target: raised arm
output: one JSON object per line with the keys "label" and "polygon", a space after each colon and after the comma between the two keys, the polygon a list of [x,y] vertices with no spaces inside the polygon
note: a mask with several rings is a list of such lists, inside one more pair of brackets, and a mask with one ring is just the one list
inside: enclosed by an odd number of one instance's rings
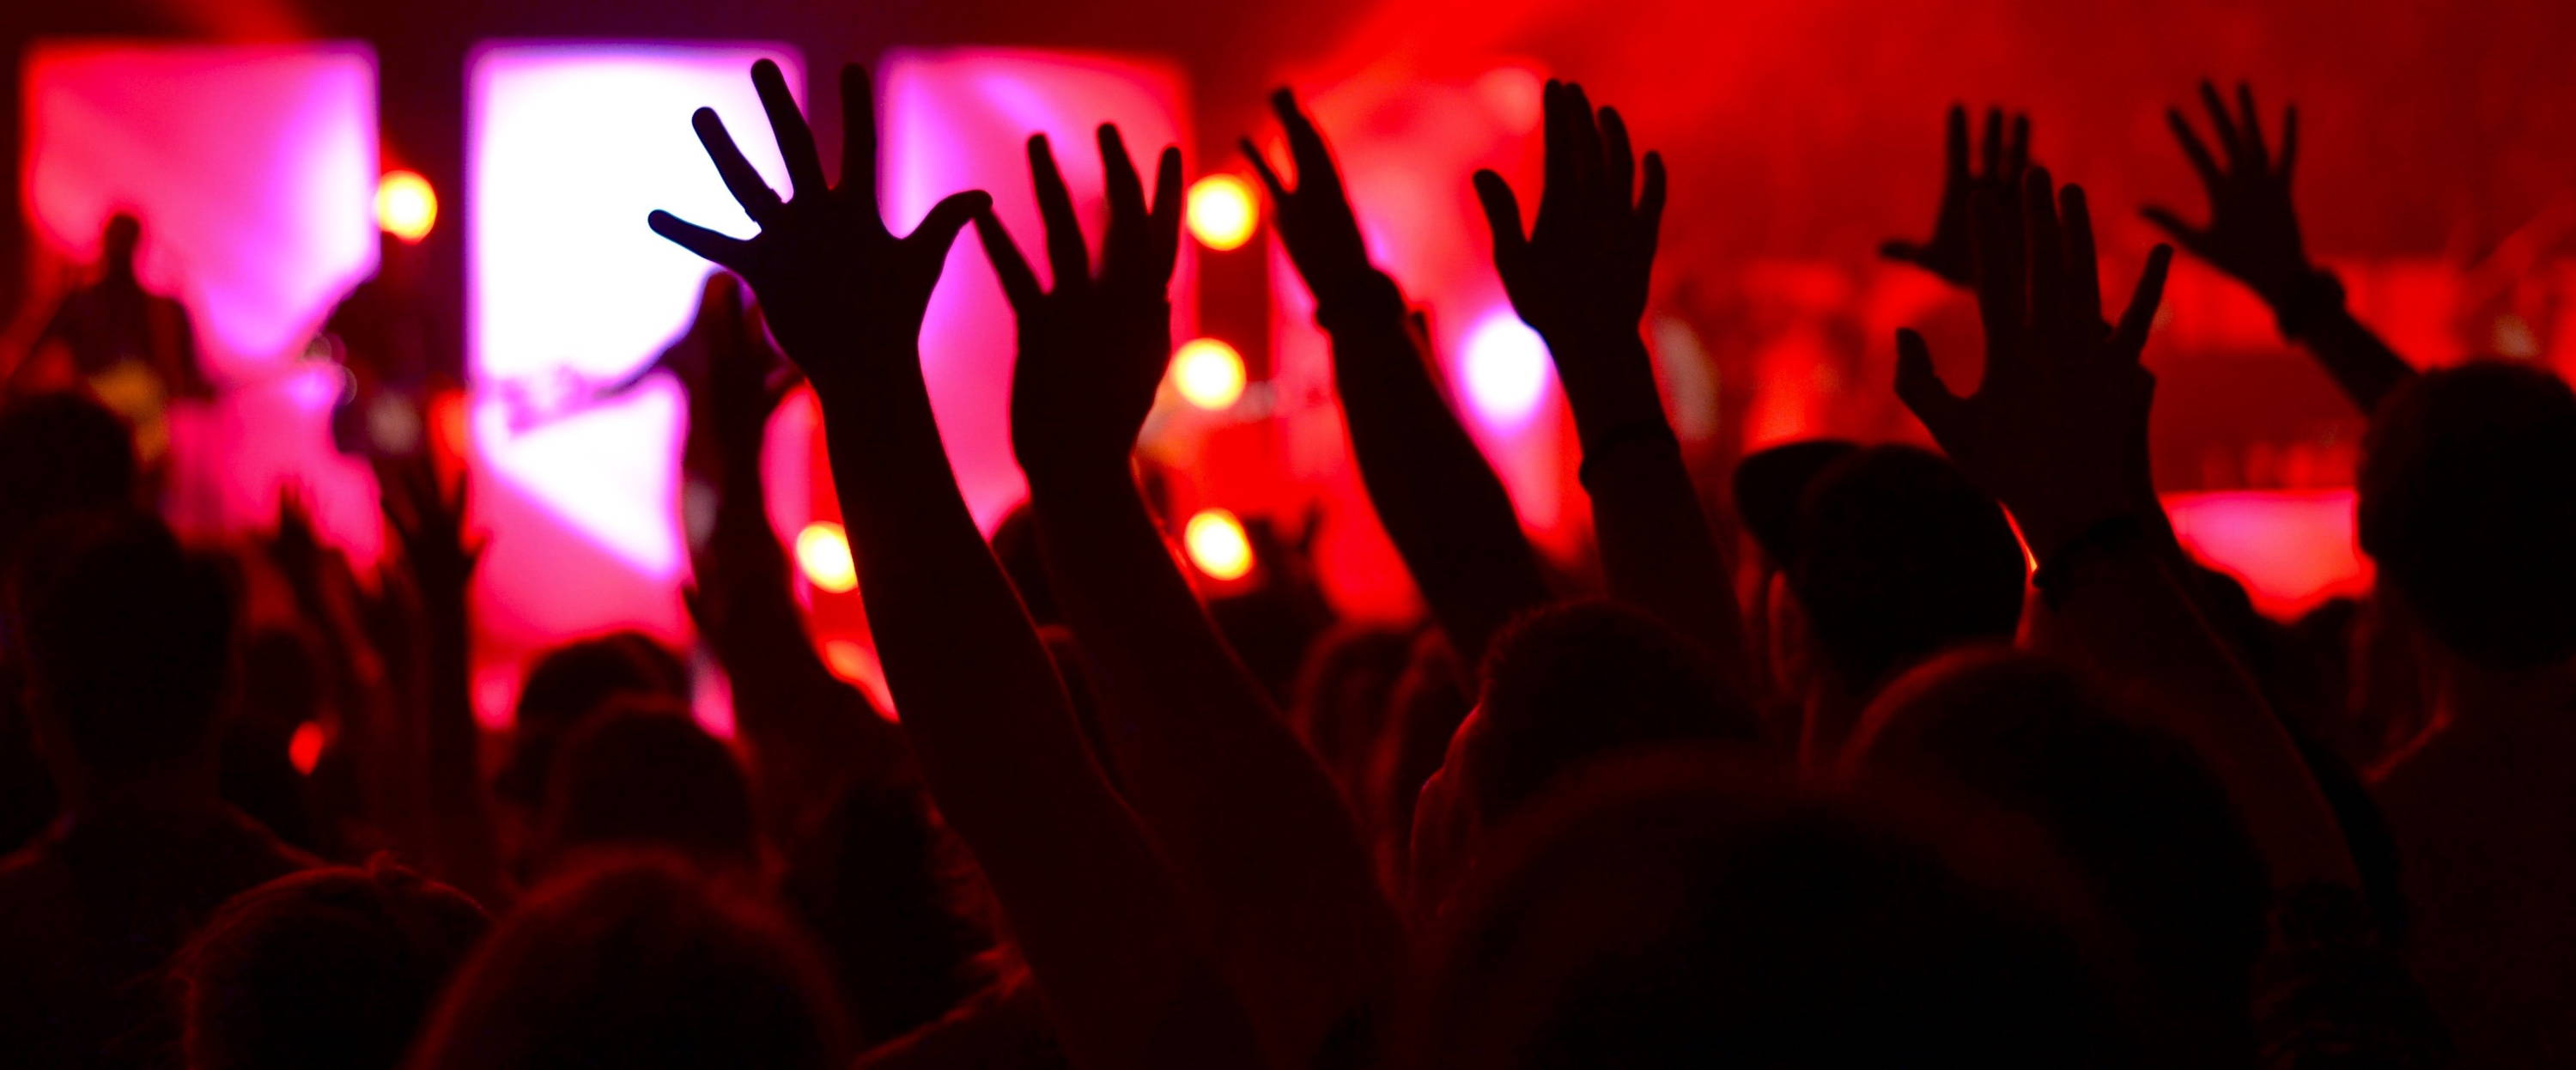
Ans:
{"label": "raised arm", "polygon": [[423,692],[416,729],[392,745],[420,757],[408,774],[420,788],[422,848],[441,877],[491,903],[507,900],[496,831],[478,761],[480,735],[471,702],[469,589],[484,544],[465,533],[466,484],[461,477],[453,488],[443,487],[426,456],[380,464],[377,470],[388,525],[420,602],[423,637],[419,669]]}
{"label": "raised arm", "polygon": [[653,230],[744,277],[766,308],[774,336],[815,386],[825,413],[829,454],[862,581],[865,606],[917,761],[941,813],[973,850],[1006,915],[1070,1054],[1083,1067],[1172,1066],[1231,1063],[1224,997],[1202,972],[1159,859],[1093,764],[1044,649],[963,505],[935,425],[920,365],[918,338],[924,311],[956,234],[987,197],[963,192],[939,203],[911,236],[892,235],[879,215],[872,93],[864,71],[845,66],[841,80],[845,122],[841,186],[827,186],[813,139],[776,65],[764,59],[752,73],[793,184],[784,202],[760,180],[711,109],[696,112],[695,127],[726,184],[761,230],[740,241],[656,211]]}
{"label": "raised arm", "polygon": [[690,404],[693,451],[715,459],[716,503],[713,525],[703,546],[693,552],[694,587],[683,595],[702,636],[729,679],[737,729],[758,769],[764,811],[782,833],[797,831],[847,778],[876,779],[907,763],[899,730],[879,716],[864,694],[834,676],[816,653],[801,610],[793,598],[789,563],[766,514],[761,461],[767,423],[780,396],[768,383],[769,354],[757,323],[729,296],[711,302],[699,342],[710,347],[703,380]]}
{"label": "raised arm", "polygon": [[2167,119],[2185,155],[2204,185],[2211,209],[2207,226],[2193,227],[2169,209],[2153,206],[2142,209],[2145,217],[2171,234],[2178,245],[2253,289],[2272,310],[2284,337],[2304,345],[2364,416],[2374,412],[2382,398],[2416,374],[2410,364],[2349,313],[2340,281],[2307,259],[2291,194],[2298,149],[2298,113],[2295,105],[2285,108],[2278,151],[2268,146],[2249,85],[2237,86],[2238,112],[2232,115],[2213,85],[2204,80],[2199,90],[2225,161],[2222,167],[2179,108],[2168,109]]}
{"label": "raised arm", "polygon": [[2030,123],[2027,114],[2012,115],[2010,140],[2005,137],[2005,114],[2000,108],[1987,109],[1978,168],[1971,171],[1967,108],[1955,103],[1947,113],[1944,179],[1932,234],[1922,243],[1893,239],[1881,245],[1881,256],[1920,267],[1963,289],[1974,287],[1971,202],[1978,190],[2017,191],[2029,166]]}
{"label": "raised arm", "polygon": [[1166,371],[1171,346],[1168,284],[1177,251],[1181,182],[1178,150],[1162,152],[1152,204],[1114,125],[1098,132],[1111,215],[1095,275],[1070,197],[1043,135],[1027,146],[1053,280],[1046,290],[990,210],[975,217],[979,234],[1019,320],[1019,354],[1012,386],[1012,428],[1053,590],[1098,679],[1109,745],[1130,802],[1162,847],[1274,1066],[1309,1066],[1332,1032],[1379,997],[1402,966],[1405,941],[1332,784],[1215,631],[1164,541],[1134,478],[1131,453]]}
{"label": "raised arm", "polygon": [[1975,198],[1977,291],[1986,337],[1986,370],[1977,391],[1963,399],[1941,384],[1921,336],[1900,330],[1897,392],[1958,466],[2010,508],[2040,564],[2045,607],[2034,642],[2093,668],[2103,679],[2146,700],[2145,706],[2194,746],[2224,783],[2284,889],[2321,881],[2351,887],[2355,877],[2334,817],[2295,748],[2251,681],[2202,621],[2179,578],[2182,563],[2169,540],[2154,537],[2156,503],[2140,479],[2154,378],[2138,362],[2170,262],[2170,249],[2159,245],[2116,327],[2103,317],[2092,232],[2083,190],[2069,186],[2060,198],[2044,169],[2033,169],[2016,201],[1989,192]]}
{"label": "raised arm", "polygon": [[1274,228],[1315,302],[1317,323],[1331,338],[1334,377],[1355,459],[1372,506],[1453,649],[1469,665],[1477,664],[1489,638],[1514,616],[1548,600],[1546,581],[1503,485],[1445,399],[1428,363],[1427,341],[1408,331],[1406,302],[1397,284],[1371,262],[1330,149],[1284,88],[1271,98],[1285,135],[1299,185],[1292,191],[1247,138],[1242,149],[1272,197]]}
{"label": "raised arm", "polygon": [[1582,448],[1581,480],[1591,496],[1597,539],[1612,595],[1648,610],[1704,644],[1739,693],[1747,691],[1748,663],[1725,557],[1708,524],[1661,403],[1650,357],[1640,333],[1665,195],[1665,172],[1658,153],[1644,154],[1642,189],[1625,125],[1614,109],[1593,110],[1579,85],[1551,81],[1545,89],[1545,183],[1536,217],[1526,234],[1513,190],[1495,171],[1478,171],[1474,183],[1492,230],[1496,268],[1516,312],[1545,340],[1571,408]]}

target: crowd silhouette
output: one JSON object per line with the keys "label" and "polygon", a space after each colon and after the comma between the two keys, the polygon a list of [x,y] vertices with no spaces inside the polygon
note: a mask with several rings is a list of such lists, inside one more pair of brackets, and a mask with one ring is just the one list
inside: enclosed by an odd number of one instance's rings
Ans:
{"label": "crowd silhouette", "polygon": [[[1326,138],[1286,89],[1273,98],[1286,158],[1243,144],[1289,262],[1313,297],[1360,482],[1429,612],[1419,628],[1331,622],[1294,563],[1262,606],[1204,605],[1133,454],[1168,365],[1184,173],[1177,148],[1138,160],[1114,125],[1098,128],[1107,224],[1086,235],[1049,140],[1028,140],[1029,188],[956,193],[899,236],[881,215],[871,80],[846,67],[836,185],[777,65],[751,68],[790,186],[768,187],[710,109],[694,130],[758,234],[737,239],[657,211],[649,227],[716,265],[689,335],[656,362],[688,387],[689,616],[733,696],[734,739],[698,725],[684,653],[627,632],[552,649],[525,674],[506,735],[486,740],[470,696],[471,588],[481,550],[463,483],[420,448],[377,450],[388,564],[365,578],[318,536],[296,497],[248,548],[185,547],[153,512],[130,423],[76,389],[22,389],[0,409],[0,836],[0,1063],[23,1067],[1491,1068],[1850,1065],[2395,1067],[2576,1065],[2576,673],[2576,392],[2533,365],[2484,359],[2419,373],[2360,322],[2303,247],[2292,195],[2300,116],[2201,85],[2203,117],[2168,115],[2183,158],[2208,189],[2207,223],[2143,209],[2169,235],[2134,280],[2102,278],[2087,193],[2031,159],[2028,118],[1953,107],[1933,232],[1882,249],[1972,298],[1985,339],[1977,381],[1944,381],[1921,334],[1897,331],[1893,391],[1940,447],[1798,441],[1693,473],[1641,334],[1663,213],[1692,209],[1621,119],[1571,82],[1545,86],[1540,184],[1469,175],[1510,305],[1545,342],[1571,412],[1598,571],[1560,570],[1536,549],[1439,380],[1421,314],[1371,257]],[[2356,525],[2377,589],[2291,624],[2270,619],[2179,545],[2149,470],[2153,326],[2175,247],[2244,284],[2369,419]],[[921,368],[924,307],[970,226],[1017,320],[1008,432],[1030,496],[988,546],[952,476]],[[761,441],[775,406],[810,385],[896,724],[816,653],[763,501]],[[171,314],[115,265],[58,320],[81,365],[184,354],[122,338]],[[292,622],[247,624],[242,592],[253,579],[281,586]],[[993,199],[1034,196],[1043,233],[1008,233]]]}

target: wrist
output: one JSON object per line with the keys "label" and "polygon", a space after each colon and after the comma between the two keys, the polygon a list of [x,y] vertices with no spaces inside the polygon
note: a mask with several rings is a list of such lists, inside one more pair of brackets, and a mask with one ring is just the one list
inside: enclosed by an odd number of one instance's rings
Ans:
{"label": "wrist", "polygon": [[2276,318],[2276,323],[2283,337],[2295,340],[2306,338],[2325,322],[2344,313],[2347,295],[2338,278],[2326,270],[2310,267],[2282,283],[2268,289],[2265,297]]}

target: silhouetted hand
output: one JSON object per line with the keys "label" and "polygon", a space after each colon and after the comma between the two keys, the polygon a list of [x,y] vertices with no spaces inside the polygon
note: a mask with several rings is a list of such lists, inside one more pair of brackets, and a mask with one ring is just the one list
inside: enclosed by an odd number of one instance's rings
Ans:
{"label": "silhouetted hand", "polygon": [[1579,423],[1588,411],[1631,410],[1660,419],[1651,363],[1636,333],[1644,312],[1665,194],[1665,171],[1658,153],[1645,153],[1641,193],[1627,130],[1616,109],[1593,110],[1579,85],[1550,81],[1544,92],[1544,186],[1535,220],[1524,237],[1516,196],[1498,173],[1479,170],[1473,180],[1493,234],[1495,265],[1516,312],[1546,340]]}
{"label": "silhouetted hand", "polygon": [[1037,200],[1044,221],[1053,288],[1046,290],[988,205],[974,215],[974,225],[1018,321],[1019,343],[1011,396],[1013,444],[1024,468],[1063,463],[1117,463],[1121,471],[1153,404],[1171,355],[1169,284],[1177,253],[1181,206],[1181,166],[1177,148],[1162,151],[1151,206],[1116,126],[1104,123],[1098,131],[1110,217],[1096,277],[1071,199],[1044,135],[1033,136],[1026,146]]}
{"label": "silhouetted hand", "polygon": [[1961,469],[2010,508],[2043,566],[2069,540],[2103,521],[2139,514],[2153,503],[2140,501],[2147,419],[2154,380],[2138,361],[2169,269],[2171,248],[2157,245],[2116,328],[2104,321],[2089,212],[2081,187],[2066,186],[2061,207],[2045,168],[2033,168],[2017,207],[1990,191],[1979,192],[1972,203],[1978,300],[1987,343],[1984,378],[1972,396],[1956,397],[1938,378],[1921,335],[1900,328],[1896,392]]}
{"label": "silhouetted hand", "polygon": [[276,523],[263,548],[289,582],[300,592],[318,581],[323,555],[328,551],[315,530],[303,488],[292,483],[279,486]]}
{"label": "silhouetted hand", "polygon": [[1514,306],[1523,319],[1548,339],[1632,335],[1643,315],[1665,193],[1665,171],[1658,153],[1645,153],[1642,193],[1637,186],[1637,164],[1625,126],[1615,108],[1601,108],[1597,121],[1580,85],[1550,81],[1544,92],[1545,131],[1544,184],[1537,214],[1525,237],[1516,196],[1500,174],[1486,169],[1474,175],[1474,184],[1493,234],[1496,269]]}
{"label": "silhouetted hand", "polygon": [[2010,141],[2004,139],[2004,112],[1996,107],[1987,109],[1980,167],[1971,171],[1967,109],[1954,103],[1947,116],[1946,161],[1941,199],[1931,237],[1921,244],[1894,239],[1881,245],[1881,256],[1915,265],[1961,287],[1973,285],[1971,202],[1976,191],[1990,190],[2008,199],[2017,194],[2029,165],[2029,122],[2027,114],[2013,115]]}
{"label": "silhouetted hand", "polygon": [[891,349],[912,360],[925,308],[953,241],[974,211],[990,202],[980,190],[955,194],[935,205],[912,235],[895,237],[882,220],[876,190],[876,136],[871,89],[865,72],[855,64],[843,67],[841,82],[845,122],[841,186],[827,186],[812,135],[775,63],[761,59],[751,72],[790,177],[792,194],[785,202],[760,179],[711,108],[693,115],[695,129],[731,193],[761,230],[752,240],[734,239],[657,210],[648,219],[655,232],[738,274],[751,285],[767,315],[770,328],[790,357],[820,387],[842,383],[857,369]]}
{"label": "silhouetted hand", "polygon": [[426,456],[379,461],[376,467],[388,529],[425,604],[432,608],[461,605],[473,572],[488,540],[466,532],[467,483],[461,476],[452,487],[443,487],[431,461]]}
{"label": "silhouetted hand", "polygon": [[1366,300],[1377,276],[1329,146],[1287,88],[1274,91],[1270,104],[1282,125],[1299,185],[1292,192],[1249,138],[1242,139],[1239,146],[1272,196],[1273,224],[1293,264],[1316,298],[1319,314],[1328,316],[1348,304]]}
{"label": "silhouetted hand", "polygon": [[2220,165],[2180,109],[2168,109],[2168,121],[2183,151],[2203,182],[2211,206],[2206,227],[2188,225],[2169,209],[2150,205],[2141,213],[2170,234],[2179,246],[2243,282],[2276,307],[2292,297],[2315,271],[2305,255],[2291,192],[2298,147],[2298,114],[2295,105],[2285,109],[2277,154],[2267,147],[2250,87],[2242,82],[2237,88],[2239,112],[2232,116],[2212,83],[2203,80],[2199,90],[2226,162]]}

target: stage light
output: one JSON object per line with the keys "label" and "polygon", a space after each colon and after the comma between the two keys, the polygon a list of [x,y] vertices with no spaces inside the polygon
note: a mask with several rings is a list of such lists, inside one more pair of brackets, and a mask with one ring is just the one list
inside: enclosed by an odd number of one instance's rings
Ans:
{"label": "stage light", "polygon": [[425,178],[411,171],[398,170],[385,174],[379,181],[375,196],[375,211],[380,228],[406,243],[416,243],[425,238],[436,222],[438,205],[434,191]]}
{"label": "stage light", "polygon": [[1550,357],[1543,341],[1509,309],[1493,311],[1471,329],[1464,347],[1465,377],[1469,401],[1486,424],[1506,429],[1520,427],[1534,414],[1545,395]]}
{"label": "stage light", "polygon": [[1254,563],[1253,554],[1243,527],[1234,514],[1224,509],[1210,508],[1199,512],[1188,521],[1184,531],[1184,543],[1192,562],[1202,573],[1221,581],[1230,581],[1242,578],[1249,573]]}
{"label": "stage light", "polygon": [[1180,394],[1193,405],[1211,411],[1221,411],[1233,405],[1243,395],[1246,376],[1242,357],[1232,346],[1213,338],[1199,338],[1184,344],[1174,356],[1170,373]]}
{"label": "stage light", "polygon": [[1189,188],[1186,209],[1186,219],[1192,233],[1200,243],[1213,250],[1226,251],[1239,248],[1251,238],[1259,222],[1258,204],[1252,186],[1242,178],[1229,174],[1214,174],[1203,178]]}
{"label": "stage light", "polygon": [[859,683],[871,677],[868,655],[858,643],[844,639],[835,639],[823,643],[823,657],[828,670],[836,677],[846,682]]}
{"label": "stage light", "polygon": [[816,587],[829,593],[847,593],[858,585],[854,562],[842,524],[826,521],[817,521],[806,526],[796,537],[795,554],[803,575]]}
{"label": "stage light", "polygon": [[327,732],[318,722],[306,721],[297,725],[289,738],[288,753],[291,764],[299,774],[311,775],[328,741]]}

